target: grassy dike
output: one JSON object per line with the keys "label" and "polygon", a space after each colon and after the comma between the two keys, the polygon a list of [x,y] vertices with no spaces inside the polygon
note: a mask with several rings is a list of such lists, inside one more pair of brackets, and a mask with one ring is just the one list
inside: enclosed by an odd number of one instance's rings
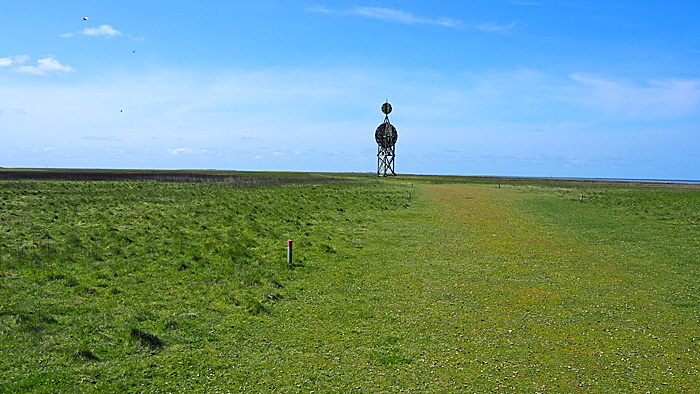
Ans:
{"label": "grassy dike", "polygon": [[[0,263],[0,392],[278,392],[282,393],[413,392],[692,392],[700,383],[698,237],[695,222],[700,214],[695,193],[646,192],[591,186],[587,190],[485,185],[432,184],[423,180],[414,187],[399,179],[382,183],[294,185],[235,191],[223,185],[93,183],[88,190],[80,183],[13,183],[3,189],[2,252]],[[295,267],[283,264],[285,239],[295,239]],[[664,201],[686,205],[668,208]]]}

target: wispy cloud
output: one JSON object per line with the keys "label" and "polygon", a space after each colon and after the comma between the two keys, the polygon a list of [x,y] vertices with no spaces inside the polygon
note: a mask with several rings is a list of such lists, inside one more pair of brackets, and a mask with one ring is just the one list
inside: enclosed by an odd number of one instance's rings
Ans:
{"label": "wispy cloud", "polygon": [[416,25],[418,24],[439,26],[451,28],[460,28],[475,29],[488,32],[501,33],[507,32],[511,30],[517,25],[514,21],[509,24],[498,24],[489,22],[480,24],[466,24],[459,20],[447,17],[440,17],[434,18],[415,15],[411,13],[395,9],[382,7],[363,7],[359,6],[347,11],[334,11],[322,6],[308,7],[306,11],[326,14],[335,13],[369,18],[410,25]]}
{"label": "wispy cloud", "polygon": [[[0,154],[17,166],[53,165],[82,167],[185,168],[212,168],[353,171],[372,168],[373,131],[384,115],[378,110],[386,97],[393,103],[404,156],[402,171],[422,171],[435,164],[431,171],[487,174],[515,172],[519,175],[551,175],[550,171],[565,171],[563,165],[540,158],[552,152],[589,161],[612,154],[640,157],[656,157],[644,147],[664,140],[677,124],[659,125],[699,115],[700,80],[660,80],[643,83],[616,78],[574,74],[554,75],[536,70],[521,69],[447,75],[433,73],[347,67],[334,69],[259,70],[255,72],[232,71],[201,75],[185,70],[161,70],[139,75],[115,75],[105,81],[35,84],[30,88],[21,85],[22,79],[0,86],[0,97],[16,97],[11,108],[23,108],[32,116],[3,118],[2,123],[12,125],[13,133],[4,133]],[[694,131],[679,129],[672,145],[686,146]],[[495,157],[466,165],[465,160],[490,153],[515,158],[508,162]],[[578,172],[559,172],[560,175],[586,174],[599,169],[570,162]],[[28,152],[27,143],[55,147],[54,153]],[[446,145],[462,153],[450,156],[456,164],[449,164],[440,150]],[[628,165],[630,175],[646,173],[632,161]],[[600,176],[622,176],[621,170],[606,170]],[[317,142],[331,131],[336,137]],[[335,151],[343,153],[342,160],[333,157]],[[675,110],[685,118],[672,116]],[[649,137],[637,130],[649,130]],[[686,176],[683,171],[673,177]]]}
{"label": "wispy cloud", "polygon": [[652,80],[643,85],[624,80],[612,80],[575,73],[570,75],[571,79],[579,83],[582,91],[577,102],[619,116],[642,119],[652,119],[669,118],[688,115],[700,111],[700,79],[683,80],[679,79],[661,80]]}
{"label": "wispy cloud", "polygon": [[123,34],[109,25],[103,24],[96,28],[86,28],[80,31],[76,32],[65,33],[60,36],[68,39],[77,35],[96,36],[104,36],[109,37],[122,36]]}
{"label": "wispy cloud", "polygon": [[0,117],[7,116],[20,116],[27,115],[26,111],[20,108],[0,108]]}
{"label": "wispy cloud", "polygon": [[83,137],[84,140],[101,141],[122,141],[124,140],[120,138],[113,135],[108,135],[110,136],[87,136]]}
{"label": "wispy cloud", "polygon": [[52,57],[46,57],[37,60],[37,65],[31,66],[20,66],[13,68],[16,72],[34,75],[46,75],[50,73],[57,72],[74,72],[76,71],[73,67],[63,64],[54,58]]}
{"label": "wispy cloud", "polygon": [[459,27],[463,25],[460,21],[449,18],[432,18],[420,17],[407,12],[397,10],[388,8],[374,7],[358,7],[348,12],[351,14],[371,18],[406,24],[426,24],[437,25],[447,27]]}
{"label": "wispy cloud", "polygon": [[327,7],[321,6],[312,6],[307,8],[307,11],[311,12],[324,13],[330,13],[331,11]]}
{"label": "wispy cloud", "polygon": [[542,5],[542,3],[537,1],[527,1],[513,0],[515,1],[511,1],[508,3],[514,5],[527,6],[538,6]]}
{"label": "wispy cloud", "polygon": [[516,26],[516,22],[512,22],[506,25],[500,25],[489,22],[474,26],[479,30],[490,32],[507,32],[511,30]]}

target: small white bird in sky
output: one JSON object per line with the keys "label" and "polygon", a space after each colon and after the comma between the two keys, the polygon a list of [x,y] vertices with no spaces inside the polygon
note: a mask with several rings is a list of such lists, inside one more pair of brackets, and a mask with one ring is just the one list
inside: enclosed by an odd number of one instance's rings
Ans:
{"label": "small white bird in sky", "polygon": [[83,17],[83,21],[86,21],[90,18],[87,17]]}

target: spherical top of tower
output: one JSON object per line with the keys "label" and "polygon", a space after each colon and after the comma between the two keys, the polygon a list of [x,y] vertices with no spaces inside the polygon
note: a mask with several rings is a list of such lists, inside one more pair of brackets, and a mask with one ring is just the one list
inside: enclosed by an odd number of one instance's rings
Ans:
{"label": "spherical top of tower", "polygon": [[392,112],[392,108],[391,104],[388,103],[388,101],[384,103],[381,108],[383,113],[387,115]]}
{"label": "spherical top of tower", "polygon": [[378,126],[375,132],[375,139],[379,146],[386,149],[393,147],[396,143],[398,138],[398,133],[395,127],[387,122],[385,122]]}

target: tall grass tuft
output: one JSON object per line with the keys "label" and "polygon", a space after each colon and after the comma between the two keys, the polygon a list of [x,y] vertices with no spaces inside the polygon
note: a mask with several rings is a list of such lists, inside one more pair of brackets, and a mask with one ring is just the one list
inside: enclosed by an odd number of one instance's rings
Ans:
{"label": "tall grass tuft", "polygon": [[76,356],[87,362],[97,362],[101,361],[100,358],[93,354],[90,350],[86,349],[81,349],[76,352]]}
{"label": "tall grass tuft", "polygon": [[142,346],[146,346],[152,349],[156,349],[164,347],[164,343],[157,335],[143,331],[135,328],[131,330],[131,337],[139,341]]}

